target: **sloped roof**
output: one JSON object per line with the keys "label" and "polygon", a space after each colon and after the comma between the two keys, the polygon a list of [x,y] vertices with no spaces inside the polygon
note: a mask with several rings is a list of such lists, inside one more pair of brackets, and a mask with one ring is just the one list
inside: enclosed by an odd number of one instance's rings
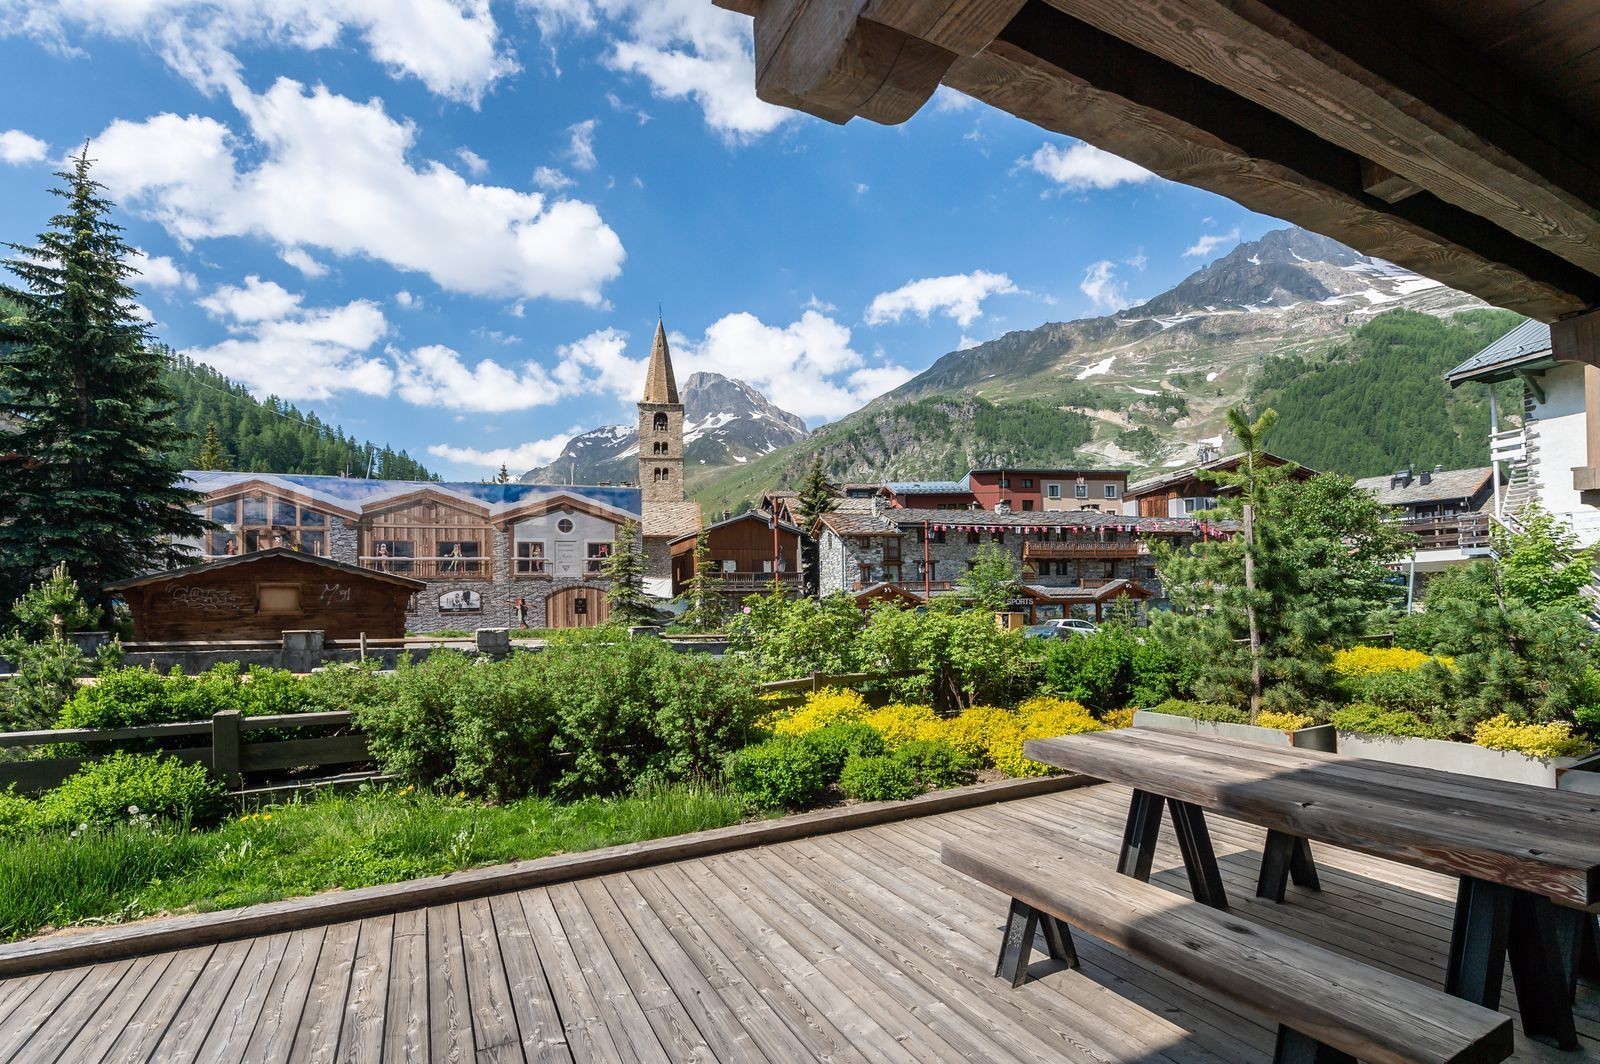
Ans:
{"label": "sloped roof", "polygon": [[251,565],[268,559],[287,559],[345,575],[375,580],[401,586],[414,591],[427,588],[426,582],[344,563],[284,547],[253,552],[196,565],[161,571],[107,584],[105,590],[120,590],[195,576],[234,567]]}
{"label": "sloped roof", "polygon": [[[751,510],[715,522],[705,527],[705,531],[714,531],[721,528],[749,521],[755,521],[770,529],[772,522],[771,514],[761,511]],[[799,536],[804,534],[800,528],[783,520],[778,520],[778,529],[786,534]],[[672,540],[673,545],[698,535],[699,529],[678,536]]]}
{"label": "sloped roof", "polygon": [[1444,378],[1453,386],[1469,381],[1493,382],[1508,379],[1516,370],[1554,363],[1550,325],[1529,318],[1447,373]]}
{"label": "sloped roof", "polygon": [[659,318],[647,370],[646,383],[641,402],[646,404],[665,405],[680,405],[680,399],[672,367],[669,348],[663,322]]}
{"label": "sloped roof", "polygon": [[[1198,530],[1201,523],[1192,518],[1160,518],[1133,516],[1111,511],[1076,510],[1064,511],[1026,511],[1003,514],[990,511],[897,508],[872,511],[833,512],[823,516],[822,523],[840,535],[861,536],[899,535],[918,530],[924,524],[937,528],[973,529],[1012,529],[1063,528],[1089,530],[1128,531],[1143,534],[1186,534]],[[1233,522],[1207,522],[1206,527],[1225,530],[1233,527]]]}
{"label": "sloped roof", "polygon": [[1054,602],[1103,602],[1109,599],[1124,595],[1140,598],[1151,598],[1152,592],[1136,582],[1123,578],[1118,578],[1093,588],[1087,588],[1079,586],[1024,585],[1024,592],[1037,599]]}
{"label": "sloped roof", "polygon": [[652,502],[645,506],[642,524],[643,536],[648,539],[664,538],[670,540],[698,532],[701,526],[701,512],[698,504],[691,502]]}
{"label": "sloped roof", "polygon": [[542,500],[569,497],[587,502],[598,509],[614,512],[618,518],[640,517],[642,493],[639,488],[531,484],[379,480],[313,475],[184,470],[181,475],[187,486],[211,497],[256,482],[344,512],[362,511],[423,491],[456,499],[475,508],[486,508],[491,519]]}
{"label": "sloped roof", "polygon": [[1383,475],[1358,479],[1354,482],[1357,487],[1372,493],[1380,504],[1404,506],[1471,498],[1489,488],[1492,472],[1488,466],[1429,473],[1429,483],[1422,483],[1422,473],[1413,474],[1409,485],[1392,486],[1392,475]]}
{"label": "sloped roof", "polygon": [[[1187,466],[1130,484],[1124,490],[1124,498],[1134,498],[1196,476],[1200,470],[1214,471],[1219,470],[1231,470],[1243,457],[1241,452],[1208,462]],[[1288,464],[1289,460],[1270,452],[1263,452],[1263,459],[1268,465],[1277,466]],[[1315,471],[1301,465],[1300,470],[1308,477],[1315,475]]]}
{"label": "sloped roof", "polygon": [[920,494],[949,494],[970,493],[970,474],[958,481],[946,480],[888,482],[884,486],[897,495]]}

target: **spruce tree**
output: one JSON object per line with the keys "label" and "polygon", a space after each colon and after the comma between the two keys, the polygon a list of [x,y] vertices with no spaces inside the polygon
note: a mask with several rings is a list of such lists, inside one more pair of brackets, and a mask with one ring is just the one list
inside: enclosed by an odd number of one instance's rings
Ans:
{"label": "spruce tree", "polygon": [[221,444],[216,422],[208,422],[202,445],[198,458],[199,468],[203,470],[219,470],[223,468],[226,460]]}
{"label": "spruce tree", "polygon": [[8,601],[59,563],[65,563],[92,603],[103,601],[103,583],[192,560],[193,550],[174,541],[201,536],[207,524],[189,510],[202,496],[180,486],[177,452],[184,439],[174,421],[175,403],[162,378],[167,365],[135,310],[129,247],[109,217],[112,207],[91,177],[86,147],[53,191],[67,203],[34,245],[5,244],[17,255],[4,262],[21,286],[0,285],[0,295],[17,307],[0,318],[0,393],[6,396],[0,427],[0,455],[7,455],[0,494],[0,601]]}
{"label": "spruce tree", "polygon": [[798,491],[798,508],[805,529],[809,534],[818,519],[836,508],[837,500],[823,470],[821,454],[814,456],[813,464],[803,479]]}
{"label": "spruce tree", "polygon": [[709,530],[703,527],[695,541],[693,574],[685,586],[681,599],[687,607],[680,619],[683,625],[694,631],[709,632],[721,627],[725,619],[721,575],[715,568],[709,543]]}
{"label": "spruce tree", "polygon": [[611,620],[624,625],[642,624],[652,619],[653,613],[643,587],[645,563],[638,541],[638,525],[631,521],[624,521],[617,532],[611,552],[602,565],[602,575],[610,581],[606,594]]}

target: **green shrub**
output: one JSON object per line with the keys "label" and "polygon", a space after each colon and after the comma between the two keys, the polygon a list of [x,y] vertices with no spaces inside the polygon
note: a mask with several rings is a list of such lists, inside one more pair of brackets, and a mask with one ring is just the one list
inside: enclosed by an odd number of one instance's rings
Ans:
{"label": "green shrub", "polygon": [[180,819],[205,819],[217,811],[223,791],[220,785],[210,777],[204,764],[119,752],[85,766],[39,800],[38,813],[40,826],[65,828],[114,824],[139,818]]}
{"label": "green shrub", "polygon": [[1434,668],[1375,671],[1341,677],[1337,684],[1339,691],[1352,702],[1376,705],[1389,710],[1406,712],[1431,719],[1446,708],[1445,677]]}
{"label": "green shrub", "polygon": [[1575,719],[1579,727],[1592,737],[1600,739],[1600,704],[1591,704],[1578,707],[1575,712]]}
{"label": "green shrub", "polygon": [[102,675],[95,684],[80,688],[63,707],[56,726],[64,728],[111,728],[173,722],[184,718],[173,714],[177,708],[169,695],[167,679],[153,670],[135,667],[115,670]]}
{"label": "green shrub", "polygon": [[920,793],[922,789],[913,766],[895,757],[880,755],[867,757],[852,755],[847,760],[839,778],[839,789],[847,796],[866,801],[899,800],[910,798]]}
{"label": "green shrub", "polygon": [[1139,635],[1125,626],[1103,627],[1099,632],[1063,640],[1045,640],[1044,679],[1046,689],[1104,712],[1132,705],[1148,707],[1172,696],[1182,678],[1183,668],[1179,657],[1160,641]]}
{"label": "green shrub", "polygon": [[978,765],[976,758],[945,741],[933,739],[916,739],[901,744],[895,751],[894,758],[911,769],[917,782],[925,788],[936,789],[959,786],[972,782]]}
{"label": "green shrub", "polygon": [[558,794],[569,797],[598,793],[621,793],[658,756],[661,746],[652,733],[656,709],[661,693],[653,682],[665,665],[661,657],[675,653],[658,638],[633,638],[613,630],[590,630],[553,643],[539,655],[539,670],[549,687],[558,725],[554,746],[567,756],[555,785]]}
{"label": "green shrub", "polygon": [[816,750],[801,739],[779,737],[733,752],[724,760],[724,772],[727,785],[761,809],[797,808],[813,801],[829,783],[829,777]]}
{"label": "green shrub", "polygon": [[516,655],[502,662],[480,664],[460,670],[450,691],[449,740],[452,764],[446,779],[432,782],[447,782],[505,803],[547,787],[557,775],[550,754],[558,723],[553,701],[559,692],[550,687],[535,655]]}
{"label": "green shrub", "polygon": [[857,722],[839,722],[808,732],[802,740],[816,751],[830,779],[837,779],[850,755],[877,756],[886,752],[886,744],[881,734],[869,725]]}
{"label": "green shrub", "polygon": [[1330,721],[1337,730],[1366,735],[1399,737],[1450,738],[1450,729],[1429,722],[1410,711],[1388,709],[1382,706],[1369,703],[1357,703],[1334,711]]}
{"label": "green shrub", "polygon": [[1235,707],[1211,703],[1189,701],[1177,699],[1169,699],[1150,708],[1152,712],[1185,717],[1201,721],[1233,723],[1249,723],[1248,712]]}
{"label": "green shrub", "polygon": [[392,676],[383,674],[380,660],[370,658],[367,662],[331,665],[314,672],[300,680],[308,707],[315,711],[356,711],[383,703],[395,696],[395,682]]}
{"label": "green shrub", "polygon": [[0,686],[0,730],[42,730],[53,726],[59,718],[63,708],[79,690],[78,678],[88,672],[90,664],[74,642],[45,640],[32,643],[7,643],[0,651],[10,658],[14,671],[14,678]]}
{"label": "green shrub", "polygon": [[653,680],[657,702],[652,730],[662,746],[656,767],[670,778],[703,780],[710,777],[728,753],[749,741],[752,726],[762,708],[756,694],[754,669],[742,659],[719,660],[704,654],[682,654],[670,651],[659,657]]}
{"label": "green shrub", "polygon": [[354,720],[368,737],[369,748],[384,770],[414,782],[429,785],[452,778],[455,763],[453,741],[455,692],[466,675],[474,666],[466,656],[456,651],[438,650],[418,664],[402,658],[395,674],[392,699],[356,707]]}
{"label": "green shrub", "polygon": [[0,839],[29,832],[35,829],[38,818],[38,801],[17,794],[14,785],[0,792]]}

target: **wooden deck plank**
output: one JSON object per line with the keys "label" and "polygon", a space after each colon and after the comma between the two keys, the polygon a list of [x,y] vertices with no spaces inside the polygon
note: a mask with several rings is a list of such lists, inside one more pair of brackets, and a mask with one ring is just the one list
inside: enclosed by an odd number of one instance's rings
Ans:
{"label": "wooden deck plank", "polygon": [[[177,954],[155,988],[123,1023],[113,1040],[101,1056],[107,1061],[144,1060],[151,1056],[211,963],[218,947],[204,946]],[[79,1059],[95,1059],[93,1054],[86,1051],[75,1051]],[[75,1052],[69,1049],[66,1059],[71,1059]]]}
{"label": "wooden deck plank", "polygon": [[0,1060],[10,1060],[20,1055],[22,1049],[64,1002],[78,993],[81,987],[84,996],[103,994],[102,983],[108,980],[112,985],[131,965],[131,960],[107,965],[54,972],[35,981],[30,992],[20,1000],[0,1030]]}
{"label": "wooden deck plank", "polygon": [[136,959],[109,993],[77,996],[64,1002],[26,1045],[23,1055],[45,1061],[62,1060],[97,1060],[117,1037],[122,1026],[154,989],[174,958],[169,953]]}
{"label": "wooden deck plank", "polygon": [[492,914],[488,901],[462,902],[459,907],[463,952],[475,1048],[480,1059],[522,1060],[521,1043],[504,964]]}
{"label": "wooden deck plank", "polygon": [[603,1020],[599,997],[590,989],[576,954],[566,936],[546,888],[522,892],[521,901],[567,1040],[572,1057],[578,1064],[625,1059],[619,1045],[627,1045],[626,1037],[620,1030],[614,1035]]}
{"label": "wooden deck plank", "polygon": [[385,1062],[426,1062],[429,1057],[429,1012],[428,985],[429,961],[425,909],[416,909],[395,914],[380,1058]]}
{"label": "wooden deck plank", "polygon": [[361,922],[350,978],[349,992],[344,1007],[344,1016],[334,1057],[341,1064],[375,1064],[382,1059],[385,1013],[391,956],[393,946],[395,917],[374,917]]}
{"label": "wooden deck plank", "polygon": [[147,1059],[184,1064],[194,1061],[235,981],[253,956],[259,964],[270,943],[270,939],[255,939],[223,944],[215,948],[190,992],[175,1011],[157,1043],[151,1049]]}
{"label": "wooden deck plank", "polygon": [[429,1038],[429,1057],[433,1064],[458,1064],[475,1059],[471,1013],[461,935],[459,904],[452,904],[426,909],[427,975],[427,1030]]}
{"label": "wooden deck plank", "polygon": [[282,959],[263,997],[262,1006],[247,1041],[236,1059],[260,1062],[288,1060],[293,1047],[298,1021],[309,996],[327,928],[291,933]]}
{"label": "wooden deck plank", "polygon": [[360,933],[360,923],[346,922],[328,927],[310,983],[305,1004],[300,1014],[290,1054],[292,1060],[323,1064],[334,1059],[345,1014],[353,966]]}
{"label": "wooden deck plank", "polygon": [[505,967],[511,1003],[524,1055],[529,1062],[571,1062],[572,1055],[567,1045],[566,1034],[541,962],[526,915],[517,895],[500,895],[488,900]]}
{"label": "wooden deck plank", "polygon": [[190,1059],[201,1061],[241,1060],[263,1010],[274,979],[287,954],[293,934],[283,934],[256,940],[245,963],[229,988],[209,1026],[197,1032],[202,1040]]}

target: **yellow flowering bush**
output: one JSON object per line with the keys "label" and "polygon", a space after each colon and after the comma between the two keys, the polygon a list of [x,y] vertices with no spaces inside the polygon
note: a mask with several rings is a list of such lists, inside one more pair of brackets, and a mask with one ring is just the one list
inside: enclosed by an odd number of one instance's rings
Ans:
{"label": "yellow flowering bush", "polygon": [[1503,713],[1478,724],[1473,732],[1473,743],[1492,749],[1513,751],[1541,758],[1582,755],[1594,747],[1592,743],[1572,736],[1572,725],[1565,721],[1540,724],[1518,722]]}
{"label": "yellow flowering bush", "polygon": [[1287,731],[1293,731],[1311,726],[1315,722],[1312,717],[1299,713],[1264,710],[1257,715],[1257,726]]}
{"label": "yellow flowering bush", "polygon": [[807,696],[804,704],[795,710],[769,719],[767,725],[776,735],[799,737],[833,723],[860,721],[868,711],[867,703],[857,691],[826,688]]}
{"label": "yellow flowering bush", "polygon": [[1101,724],[1108,729],[1116,730],[1131,727],[1135,711],[1134,706],[1120,709],[1104,712],[1099,719]]}
{"label": "yellow flowering bush", "polygon": [[[1339,650],[1334,653],[1331,668],[1336,676],[1344,678],[1362,677],[1384,672],[1413,671],[1421,668],[1432,656],[1420,651],[1403,648],[1389,648],[1373,646],[1357,646]],[[1452,664],[1453,659],[1442,655],[1436,659],[1442,664],[1448,666]]]}
{"label": "yellow flowering bush", "polygon": [[1023,743],[1028,740],[1104,730],[1104,725],[1094,719],[1089,710],[1080,703],[1058,698],[1041,696],[1026,701],[1017,708],[1015,732],[996,736],[996,743],[989,749],[990,757],[997,769],[1012,777],[1045,776],[1056,770],[1027,758],[1023,755]]}
{"label": "yellow flowering bush", "polygon": [[986,764],[991,762],[989,751],[998,740],[1010,736],[1017,728],[1016,716],[1012,711],[992,706],[974,706],[956,716],[943,721],[941,738],[966,754],[977,757]]}
{"label": "yellow flowering bush", "polygon": [[944,723],[928,705],[891,704],[869,712],[860,720],[878,732],[891,750],[903,743],[916,739],[945,739]]}

